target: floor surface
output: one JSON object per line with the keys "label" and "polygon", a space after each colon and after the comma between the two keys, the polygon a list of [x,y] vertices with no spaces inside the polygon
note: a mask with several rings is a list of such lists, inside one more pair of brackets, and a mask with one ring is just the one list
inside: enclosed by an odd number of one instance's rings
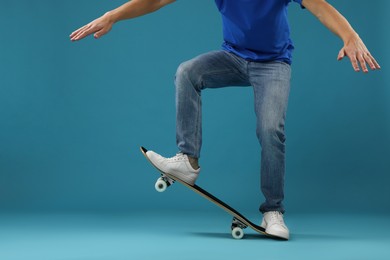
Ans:
{"label": "floor surface", "polygon": [[178,211],[174,212],[146,211],[133,214],[129,213],[103,214],[55,214],[51,213],[45,214],[0,214],[0,260],[66,260],[87,260],[162,259],[180,260],[193,259],[317,259],[345,259],[350,260],[361,259],[380,260],[390,259],[390,227],[388,215],[338,215],[329,216],[317,214],[307,215],[287,215],[286,221],[291,231],[291,241],[276,241],[256,233],[248,228],[245,231],[245,237],[241,240],[234,240],[230,234],[230,216],[216,209],[215,211],[200,212]]}

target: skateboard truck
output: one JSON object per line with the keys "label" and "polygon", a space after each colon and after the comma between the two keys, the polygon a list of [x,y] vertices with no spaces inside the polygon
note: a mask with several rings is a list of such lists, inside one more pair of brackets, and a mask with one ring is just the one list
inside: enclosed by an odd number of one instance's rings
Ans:
{"label": "skateboard truck", "polygon": [[245,224],[241,221],[235,217],[234,216],[232,221],[231,228],[232,237],[236,239],[240,239],[243,238],[244,234],[243,229],[247,228],[247,225]]}
{"label": "skateboard truck", "polygon": [[163,174],[161,174],[161,177],[156,181],[155,186],[156,191],[160,192],[164,192],[167,188],[168,187],[174,183],[176,181]]}

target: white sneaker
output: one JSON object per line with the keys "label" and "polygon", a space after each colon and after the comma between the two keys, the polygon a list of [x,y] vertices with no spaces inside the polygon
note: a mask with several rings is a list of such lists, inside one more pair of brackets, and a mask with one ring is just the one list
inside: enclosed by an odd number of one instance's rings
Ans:
{"label": "white sneaker", "polygon": [[263,219],[261,225],[261,227],[265,228],[266,233],[271,235],[274,236],[288,240],[289,238],[289,231],[287,227],[284,222],[282,213],[277,211],[271,211],[269,212],[265,212],[263,215]]}
{"label": "white sneaker", "polygon": [[200,168],[196,169],[197,170],[193,169],[190,163],[187,154],[179,153],[175,156],[171,158],[166,158],[152,151],[147,151],[146,154],[155,167],[156,167],[161,171],[169,174],[193,186],[195,182],[198,177],[200,170]]}

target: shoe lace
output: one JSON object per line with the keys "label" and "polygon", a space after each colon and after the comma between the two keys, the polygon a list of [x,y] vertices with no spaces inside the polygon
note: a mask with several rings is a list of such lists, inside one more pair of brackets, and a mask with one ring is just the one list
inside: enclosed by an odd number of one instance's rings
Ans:
{"label": "shoe lace", "polygon": [[278,223],[284,225],[283,214],[280,212],[274,211],[276,212],[270,212],[270,218],[273,223]]}
{"label": "shoe lace", "polygon": [[182,161],[184,158],[184,154],[182,153],[177,153],[176,156],[174,156],[168,159],[168,160],[172,162],[173,161]]}

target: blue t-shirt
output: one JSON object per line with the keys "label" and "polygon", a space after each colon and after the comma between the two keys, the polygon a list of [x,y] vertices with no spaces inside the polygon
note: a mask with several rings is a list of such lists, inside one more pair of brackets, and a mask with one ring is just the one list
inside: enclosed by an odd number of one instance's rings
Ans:
{"label": "blue t-shirt", "polygon": [[222,48],[230,52],[232,52],[247,60],[258,61],[270,61],[277,60],[284,61],[291,64],[291,58],[294,47],[290,37],[290,30],[287,18],[287,6],[292,1],[302,4],[302,0],[214,0],[222,16],[224,41]]}

